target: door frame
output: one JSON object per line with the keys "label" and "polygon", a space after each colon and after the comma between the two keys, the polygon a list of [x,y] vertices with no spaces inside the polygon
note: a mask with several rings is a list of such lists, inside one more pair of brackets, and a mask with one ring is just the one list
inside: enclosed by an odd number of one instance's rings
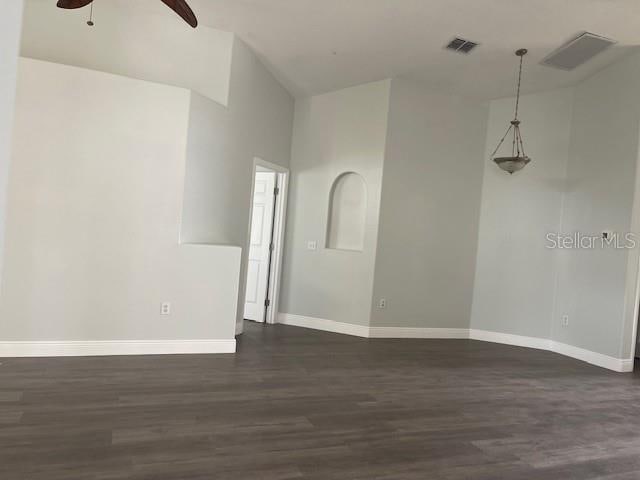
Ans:
{"label": "door frame", "polygon": [[[633,260],[629,262],[633,268],[632,272],[632,276],[635,277],[632,302],[633,302],[632,310],[633,314],[631,334],[630,358],[631,368],[632,372],[634,366],[636,354],[640,353],[638,350],[638,331],[640,327],[640,259],[635,251],[639,247],[637,247],[629,254],[633,256]],[[624,330],[623,332],[623,350],[624,348]],[[623,324],[623,331],[625,326]]]}
{"label": "door frame", "polygon": [[[266,309],[266,324],[277,324],[277,317],[280,293],[280,289],[285,233],[289,177],[290,175],[289,169],[254,156],[251,180],[251,192],[248,231],[245,254],[248,263],[248,255],[250,246],[253,211],[253,199],[255,192],[255,179],[258,166],[274,171],[276,175],[276,186],[280,190],[274,201],[273,218],[274,223],[273,234],[273,240],[274,248],[272,252],[267,295],[270,300],[270,304]],[[238,308],[244,308],[247,280],[245,271],[243,299],[243,303]],[[242,331],[241,326],[238,330]]]}

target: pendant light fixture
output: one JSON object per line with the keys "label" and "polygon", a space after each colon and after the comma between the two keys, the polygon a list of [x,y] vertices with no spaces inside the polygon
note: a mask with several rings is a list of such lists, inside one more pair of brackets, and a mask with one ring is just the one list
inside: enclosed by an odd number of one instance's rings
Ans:
{"label": "pendant light fixture", "polygon": [[[503,170],[511,174],[524,168],[531,160],[525,153],[520,127],[520,122],[518,118],[523,62],[523,57],[529,52],[525,49],[519,49],[514,53],[520,58],[520,62],[514,120],[511,121],[509,127],[491,156],[494,162]],[[510,156],[496,156],[505,140],[511,134],[512,136],[512,148]]]}

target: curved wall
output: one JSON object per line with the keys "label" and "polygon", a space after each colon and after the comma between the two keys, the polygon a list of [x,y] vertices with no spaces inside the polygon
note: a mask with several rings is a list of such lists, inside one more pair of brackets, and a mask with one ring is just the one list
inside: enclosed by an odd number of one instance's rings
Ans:
{"label": "curved wall", "polygon": [[[397,78],[391,82],[374,282],[370,295],[370,314],[339,307],[363,300],[351,287],[331,292],[304,273],[327,268],[326,254],[306,251],[306,242],[315,238],[318,210],[309,208],[307,196],[324,197],[313,185],[324,185],[316,176],[327,169],[338,150],[330,132],[339,123],[320,118],[313,108],[331,97],[333,113],[348,108],[349,100],[344,91],[299,101],[294,138],[293,178],[301,192],[290,207],[287,267],[282,313],[285,322],[365,336],[471,338],[552,350],[618,371],[629,371],[633,363],[639,249],[562,250],[552,247],[548,236],[579,233],[599,237],[605,231],[640,234],[640,200],[637,168],[640,133],[640,55],[634,54],[596,74],[574,87],[524,96],[521,101],[521,116],[525,145],[533,161],[523,172],[510,176],[499,170],[489,157],[513,115],[513,99],[494,99],[487,108],[474,102],[430,91],[428,87]],[[357,257],[342,257],[340,267],[353,271],[358,267]],[[350,277],[333,274],[333,285]],[[366,145],[352,145],[360,151],[366,151]],[[367,328],[345,328],[348,323]],[[315,265],[314,256],[324,260]]]}
{"label": "curved wall", "polygon": [[482,160],[485,165],[480,216],[477,260],[470,327],[474,329],[547,339],[551,338],[551,330],[558,263],[558,251],[546,248],[546,234],[561,231],[561,213],[570,143],[573,100],[573,89],[524,96],[521,100],[521,120],[526,150],[532,161],[524,170],[511,176],[496,167],[490,156],[513,116],[513,98],[502,99],[491,102],[490,106],[485,153]]}
{"label": "curved wall", "polygon": [[[563,231],[599,235],[604,231],[616,232],[622,235],[634,232],[636,240],[640,239],[639,207],[640,193],[637,186],[640,125],[640,55],[635,54],[596,74],[576,87],[572,127],[571,146],[563,211]],[[592,250],[566,250],[562,251],[553,334],[554,340],[623,360],[632,360],[633,328],[636,323],[635,300],[638,270],[638,247],[632,249],[600,248]],[[561,315],[569,315],[569,326],[563,327],[559,322]]]}
{"label": "curved wall", "polygon": [[488,155],[510,115],[511,99],[492,101],[487,141],[478,255],[471,325],[481,336],[494,338],[553,350],[619,371],[629,371],[633,366],[632,352],[635,341],[638,248],[627,249],[610,246],[591,248],[552,248],[546,234],[579,235],[601,238],[603,232],[638,235],[640,231],[640,203],[637,173],[640,131],[640,55],[635,54],[601,71],[571,89],[525,96],[521,104],[525,146],[533,160],[524,171],[509,178],[491,164]]}

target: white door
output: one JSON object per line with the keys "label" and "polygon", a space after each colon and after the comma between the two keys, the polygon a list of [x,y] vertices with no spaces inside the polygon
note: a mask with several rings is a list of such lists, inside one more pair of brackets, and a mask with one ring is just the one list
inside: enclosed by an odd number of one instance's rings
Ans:
{"label": "white door", "polygon": [[247,271],[246,295],[245,299],[244,318],[252,321],[264,322],[265,302],[267,295],[272,224],[274,209],[275,172],[256,172],[250,244]]}

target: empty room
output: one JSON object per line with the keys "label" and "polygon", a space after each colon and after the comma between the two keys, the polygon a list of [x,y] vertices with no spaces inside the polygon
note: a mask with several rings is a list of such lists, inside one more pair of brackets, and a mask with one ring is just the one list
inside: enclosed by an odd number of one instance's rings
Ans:
{"label": "empty room", "polygon": [[2,0],[0,20],[0,480],[640,480],[640,163],[640,1],[629,0]]}

